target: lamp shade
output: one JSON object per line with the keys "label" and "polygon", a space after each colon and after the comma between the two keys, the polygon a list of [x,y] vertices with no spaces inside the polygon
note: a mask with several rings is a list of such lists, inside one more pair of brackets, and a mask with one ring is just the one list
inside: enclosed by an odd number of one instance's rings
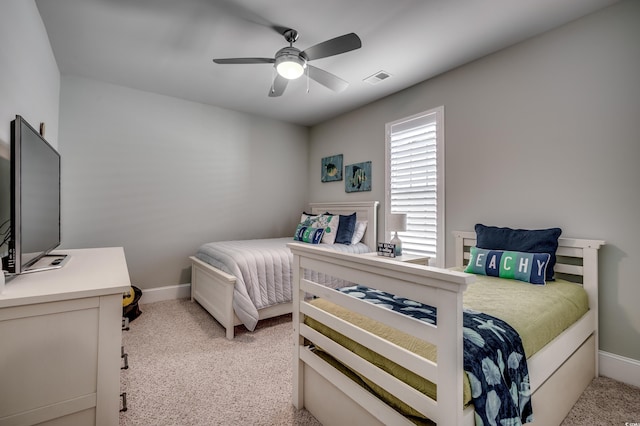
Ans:
{"label": "lamp shade", "polygon": [[277,72],[283,77],[287,79],[298,79],[304,72],[305,67],[306,69],[306,64],[299,56],[290,54],[282,54],[276,58],[275,65]]}
{"label": "lamp shade", "polygon": [[407,214],[403,213],[390,213],[388,221],[388,230],[392,232],[401,232],[406,231],[407,225]]}

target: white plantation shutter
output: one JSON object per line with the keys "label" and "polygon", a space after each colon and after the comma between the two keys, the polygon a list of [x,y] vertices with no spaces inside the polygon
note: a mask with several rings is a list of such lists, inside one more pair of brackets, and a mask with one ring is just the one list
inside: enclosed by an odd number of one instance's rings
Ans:
{"label": "white plantation shutter", "polygon": [[407,231],[398,233],[403,245],[403,252],[430,256],[432,265],[444,266],[444,184],[443,179],[444,157],[442,129],[443,123],[443,107],[387,124],[387,176],[386,213],[407,213]]}

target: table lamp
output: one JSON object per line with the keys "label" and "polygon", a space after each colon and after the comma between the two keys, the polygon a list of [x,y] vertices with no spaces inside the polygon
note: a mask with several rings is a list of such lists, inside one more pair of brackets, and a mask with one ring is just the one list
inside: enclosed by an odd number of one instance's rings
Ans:
{"label": "table lamp", "polygon": [[395,244],[395,256],[402,256],[402,242],[398,236],[398,232],[406,231],[407,223],[407,214],[403,213],[391,213],[389,216],[389,220],[388,227],[390,232],[395,232],[394,236],[389,243]]}

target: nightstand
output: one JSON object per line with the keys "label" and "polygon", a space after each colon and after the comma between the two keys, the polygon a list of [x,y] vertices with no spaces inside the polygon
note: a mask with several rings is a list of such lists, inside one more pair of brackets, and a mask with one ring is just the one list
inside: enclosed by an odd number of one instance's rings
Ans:
{"label": "nightstand", "polygon": [[402,256],[398,256],[394,258],[390,257],[378,256],[377,252],[370,252],[365,254],[365,255],[378,257],[401,262],[406,262],[426,266],[428,266],[429,261],[430,257],[425,255],[403,254]]}

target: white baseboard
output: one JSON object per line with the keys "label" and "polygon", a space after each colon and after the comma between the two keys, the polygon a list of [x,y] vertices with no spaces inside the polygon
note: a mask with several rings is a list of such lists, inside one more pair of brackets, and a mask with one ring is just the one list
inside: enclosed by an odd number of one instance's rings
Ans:
{"label": "white baseboard", "polygon": [[640,361],[625,357],[603,351],[599,351],[599,371],[601,376],[604,376],[633,386],[640,387]]}
{"label": "white baseboard", "polygon": [[190,283],[184,284],[146,289],[141,290],[143,291],[139,304],[145,304],[168,300],[184,298],[189,298],[191,293],[191,287]]}
{"label": "white baseboard", "polygon": [[[640,361],[610,353],[603,351],[599,351],[599,369],[600,375],[634,386],[640,387]],[[147,289],[143,289],[143,294],[140,301],[141,304],[151,303],[168,300],[184,298],[190,298],[191,286],[189,283],[177,285]]]}

